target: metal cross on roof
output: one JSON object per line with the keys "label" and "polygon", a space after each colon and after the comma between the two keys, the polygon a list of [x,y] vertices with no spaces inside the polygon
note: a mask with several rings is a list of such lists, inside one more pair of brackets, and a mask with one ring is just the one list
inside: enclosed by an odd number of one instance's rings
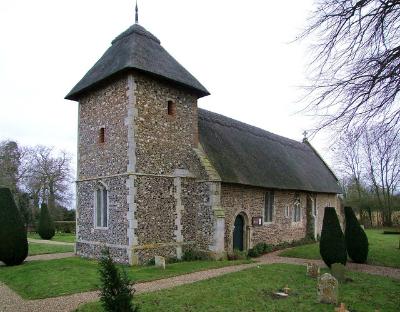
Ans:
{"label": "metal cross on roof", "polygon": [[306,131],[303,132],[304,139],[307,139],[308,132]]}
{"label": "metal cross on roof", "polygon": [[138,7],[137,2],[136,0],[135,13],[135,24],[138,24]]}

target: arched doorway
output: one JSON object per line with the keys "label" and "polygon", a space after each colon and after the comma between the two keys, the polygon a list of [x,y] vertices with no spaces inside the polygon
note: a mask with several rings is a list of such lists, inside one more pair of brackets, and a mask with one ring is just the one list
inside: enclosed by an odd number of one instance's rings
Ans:
{"label": "arched doorway", "polygon": [[236,218],[234,223],[233,240],[233,249],[234,249],[242,251],[244,250],[244,230],[245,222],[243,216],[239,214]]}

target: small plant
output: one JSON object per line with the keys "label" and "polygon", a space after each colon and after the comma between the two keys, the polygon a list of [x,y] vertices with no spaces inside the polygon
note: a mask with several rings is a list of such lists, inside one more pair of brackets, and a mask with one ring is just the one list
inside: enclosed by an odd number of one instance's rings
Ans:
{"label": "small plant", "polygon": [[236,249],[232,251],[234,252],[228,252],[227,254],[227,258],[229,261],[238,260],[242,260],[247,259],[247,253],[245,251],[241,251]]}
{"label": "small plant", "polygon": [[202,260],[200,261],[210,260],[211,258],[209,253],[207,252],[192,248],[185,251],[184,252],[182,258],[183,261],[197,261]]}
{"label": "small plant", "polygon": [[264,254],[279,250],[285,249],[289,247],[293,247],[308,244],[316,242],[314,240],[307,237],[304,238],[296,241],[288,242],[282,242],[278,244],[274,245],[270,245],[264,242],[256,244],[254,247],[248,250],[248,257],[258,257]]}
{"label": "small plant", "polygon": [[105,311],[108,312],[135,312],[139,311],[138,306],[135,306],[132,301],[134,292],[125,271],[120,272],[113,262],[110,253],[108,249],[103,249],[100,261],[100,269],[99,269],[101,285],[101,293],[100,300]]}
{"label": "small plant", "polygon": [[354,262],[359,263],[364,263],[367,261],[368,253],[368,239],[366,234],[360,225],[351,207],[344,207],[345,213],[346,225],[345,232],[345,236],[347,251],[349,256]]}
{"label": "small plant", "polygon": [[42,202],[40,213],[38,229],[38,233],[42,239],[49,240],[55,235],[55,226],[48,209],[46,204]]}
{"label": "small plant", "polygon": [[260,243],[260,247],[258,248],[262,249],[262,253],[265,254],[270,252],[274,249],[273,248],[272,246],[267,244],[268,243]]}
{"label": "small plant", "polygon": [[326,207],[325,209],[321,234],[320,247],[320,254],[322,258],[326,265],[330,268],[333,263],[340,263],[345,265],[347,260],[347,254],[345,240],[336,212],[335,208],[331,207]]}
{"label": "small plant", "polygon": [[248,251],[247,256],[253,258],[258,257],[262,254],[259,254],[257,250],[253,248],[250,248]]}
{"label": "small plant", "polygon": [[150,266],[154,266],[155,264],[155,258],[153,257],[151,258],[145,262],[145,265]]}
{"label": "small plant", "polygon": [[256,244],[254,247],[248,250],[248,256],[251,257],[257,257],[270,252],[274,250],[274,247],[264,242],[263,242]]}
{"label": "small plant", "polygon": [[19,265],[24,261],[28,254],[28,249],[27,234],[21,216],[12,196],[11,191],[7,188],[0,188],[0,261],[4,262],[8,266]]}
{"label": "small plant", "polygon": [[167,258],[166,259],[166,263],[169,264],[178,263],[183,261],[181,260],[176,257],[169,257]]}

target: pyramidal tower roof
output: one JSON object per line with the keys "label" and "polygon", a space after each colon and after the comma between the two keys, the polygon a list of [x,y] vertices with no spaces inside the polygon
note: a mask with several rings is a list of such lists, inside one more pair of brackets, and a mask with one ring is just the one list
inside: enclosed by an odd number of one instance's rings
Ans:
{"label": "pyramidal tower roof", "polygon": [[118,36],[113,40],[111,46],[97,62],[68,94],[65,98],[71,100],[78,100],[81,94],[113,76],[121,72],[129,70],[137,70],[175,83],[180,86],[188,88],[198,93],[199,97],[210,95],[205,87],[181,65],[161,46],[160,40],[143,27],[138,24],[134,24]]}

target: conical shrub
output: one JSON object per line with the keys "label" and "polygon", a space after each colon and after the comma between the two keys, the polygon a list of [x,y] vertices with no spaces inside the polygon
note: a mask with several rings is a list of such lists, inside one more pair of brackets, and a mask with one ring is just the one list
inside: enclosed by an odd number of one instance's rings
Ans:
{"label": "conical shrub", "polygon": [[103,307],[106,312],[139,312],[139,307],[132,302],[134,291],[128,278],[125,270],[122,271],[122,274],[113,262],[108,249],[104,249],[102,252],[102,256],[99,262],[100,266],[99,270],[101,283],[100,298]]}
{"label": "conical shrub", "polygon": [[344,207],[346,224],[345,231],[345,238],[347,251],[349,256],[354,262],[359,263],[365,263],[367,259],[368,255],[368,239],[366,234],[360,225],[351,207]]}
{"label": "conical shrub", "polygon": [[28,254],[28,244],[26,231],[21,216],[12,196],[11,191],[7,188],[0,188],[0,260],[9,266],[21,264],[24,261]]}
{"label": "conical shrub", "polygon": [[55,226],[48,209],[46,204],[42,202],[40,213],[38,229],[38,233],[42,239],[49,240],[55,235]]}
{"label": "conical shrub", "polygon": [[325,207],[320,243],[320,255],[325,263],[329,268],[334,263],[340,263],[345,265],[347,261],[347,254],[345,240],[343,233],[341,229],[337,214],[335,208],[331,207]]}

